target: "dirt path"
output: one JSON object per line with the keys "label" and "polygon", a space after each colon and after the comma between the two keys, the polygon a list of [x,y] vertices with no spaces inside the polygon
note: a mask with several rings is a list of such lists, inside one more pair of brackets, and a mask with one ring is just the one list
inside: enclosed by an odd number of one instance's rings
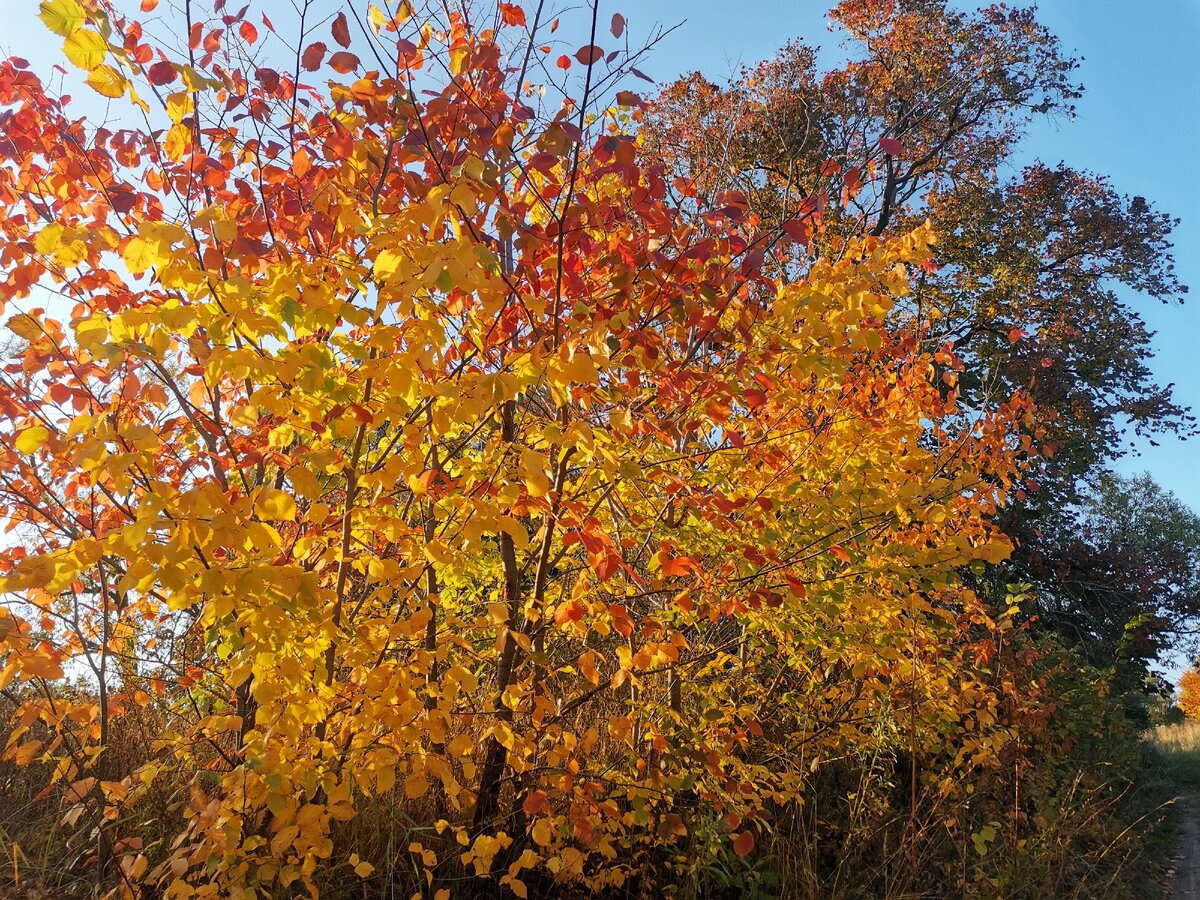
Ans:
{"label": "dirt path", "polygon": [[1200,900],[1200,796],[1185,792],[1177,802],[1180,815],[1177,856],[1174,875],[1170,884],[1170,899],[1175,900]]}

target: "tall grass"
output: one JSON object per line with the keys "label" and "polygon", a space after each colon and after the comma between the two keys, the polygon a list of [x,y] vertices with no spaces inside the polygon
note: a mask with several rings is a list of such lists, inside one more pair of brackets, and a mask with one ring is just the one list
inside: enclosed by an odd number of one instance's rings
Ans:
{"label": "tall grass", "polygon": [[1200,721],[1189,721],[1181,723],[1156,726],[1148,734],[1149,743],[1158,751],[1161,758],[1164,775],[1180,787],[1200,791]]}

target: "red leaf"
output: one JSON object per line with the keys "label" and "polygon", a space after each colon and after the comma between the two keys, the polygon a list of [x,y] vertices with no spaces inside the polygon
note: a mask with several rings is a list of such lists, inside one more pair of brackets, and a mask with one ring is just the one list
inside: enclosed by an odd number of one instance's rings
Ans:
{"label": "red leaf", "polygon": [[252,44],[256,42],[258,38],[258,32],[254,25],[248,21],[244,21],[239,28],[239,33],[243,39]]}
{"label": "red leaf", "polygon": [[262,16],[262,20],[265,27],[273,33],[275,32],[275,28],[270,20],[265,13]]}
{"label": "red leaf", "polygon": [[782,229],[787,236],[797,243],[803,244],[807,244],[811,234],[809,226],[803,221],[799,219],[792,219],[783,224]]}
{"label": "red leaf", "polygon": [[1020,341],[1025,334],[1025,330],[1019,327],[1013,327],[1008,333],[1008,339],[1011,345]]}
{"label": "red leaf", "polygon": [[898,158],[904,156],[904,147],[900,141],[890,138],[882,138],[879,142],[880,147],[884,153],[890,156]]}
{"label": "red leaf", "polygon": [[507,25],[524,27],[526,23],[525,11],[519,6],[509,3],[502,3],[500,9],[503,22]]}
{"label": "red leaf", "polygon": [[615,13],[612,17],[610,31],[615,38],[620,38],[626,28],[626,20],[624,16],[619,13]]}
{"label": "red leaf", "polygon": [[850,556],[846,550],[840,546],[836,545],[831,547],[828,552],[844,563],[848,565],[851,561]]}
{"label": "red leaf", "polygon": [[178,73],[174,65],[166,61],[161,61],[151,66],[148,71],[148,76],[150,83],[156,86],[160,86],[169,84],[176,80]]}
{"label": "red leaf", "polygon": [[522,808],[526,815],[531,816],[535,815],[545,808],[548,799],[545,791],[539,790],[534,790],[529,793],[523,801]]}
{"label": "red leaf", "polygon": [[630,70],[632,74],[641,79],[651,83],[656,83],[653,78],[650,77],[637,68],[631,68]]}
{"label": "red leaf", "polygon": [[315,42],[307,47],[304,51],[301,58],[301,62],[304,69],[311,72],[319,69],[326,54],[327,48],[323,42]]}
{"label": "red leaf", "polygon": [[755,844],[755,839],[753,833],[749,831],[741,831],[733,841],[733,848],[736,854],[740,857],[744,857],[753,851]]}
{"label": "red leaf", "polygon": [[153,11],[157,7],[159,0],[142,0],[140,7],[143,13],[148,13]]}
{"label": "red leaf", "polygon": [[582,47],[576,52],[575,58],[582,64],[591,66],[595,61],[603,56],[604,52],[601,48],[595,45],[587,45]]}
{"label": "red leaf", "polygon": [[715,202],[718,207],[729,206],[737,209],[744,210],[749,208],[749,202],[746,196],[743,192],[734,190],[724,190],[717,193],[715,198]]}
{"label": "red leaf", "polygon": [[334,20],[332,27],[332,34],[336,42],[341,46],[345,48],[349,48],[351,41],[347,19],[344,13],[339,13]]}
{"label": "red leaf", "polygon": [[280,74],[271,68],[258,68],[255,73],[256,78],[267,92],[272,93],[279,89],[280,83]]}
{"label": "red leaf", "polygon": [[336,71],[342,74],[347,74],[353,71],[359,66],[360,62],[359,58],[355,55],[346,51],[339,51],[331,56],[329,60],[329,65]]}
{"label": "red leaf", "polygon": [[563,70],[569,69],[571,62],[569,57],[564,54],[557,58],[556,65]]}
{"label": "red leaf", "polygon": [[616,94],[616,101],[620,106],[627,107],[634,107],[641,106],[643,102],[640,96],[634,92],[628,91],[618,91]]}

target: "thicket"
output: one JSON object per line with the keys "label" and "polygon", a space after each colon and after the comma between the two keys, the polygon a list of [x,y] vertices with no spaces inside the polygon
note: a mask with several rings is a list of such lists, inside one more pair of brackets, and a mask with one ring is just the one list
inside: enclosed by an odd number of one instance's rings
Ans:
{"label": "thicket", "polygon": [[14,541],[0,553],[0,702],[4,732],[0,833],[10,886],[57,896],[270,897],[472,896],[1153,897],[1164,797],[1139,736],[1154,687],[1147,666],[1195,614],[1196,519],[1154,486],[1105,474],[1126,418],[1145,429],[1188,430],[1191,421],[1150,378],[1146,332],[1115,286],[1176,299],[1167,218],[1089,174],[1034,165],[1015,184],[998,179],[1028,115],[1069,111],[1074,64],[1027,10],[956,13],[937,2],[844,1],[833,11],[854,48],[846,68],[819,75],[800,43],[725,88],[692,76],[650,98],[630,90],[657,36],[635,43],[625,19],[498,3],[240,10],[45,0],[40,16],[117,119],[101,125],[16,57],[0,62],[0,292],[11,333],[0,375],[0,507]]}

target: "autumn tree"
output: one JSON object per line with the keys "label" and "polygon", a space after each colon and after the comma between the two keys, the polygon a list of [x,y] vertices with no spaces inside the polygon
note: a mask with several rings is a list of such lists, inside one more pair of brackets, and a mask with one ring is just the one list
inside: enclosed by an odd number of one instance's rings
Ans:
{"label": "autumn tree", "polygon": [[[1191,433],[1194,420],[1150,372],[1151,335],[1129,298],[1178,303],[1187,290],[1174,275],[1171,234],[1175,221],[1139,197],[1125,197],[1101,175],[1035,161],[1011,175],[1015,153],[1032,117],[1069,116],[1082,89],[1074,79],[1077,64],[1030,10],[997,4],[966,13],[940,0],[843,0],[829,14],[845,35],[846,64],[827,72],[817,71],[814,49],[797,40],[723,87],[695,74],[668,86],[656,100],[648,120],[648,140],[672,167],[699,187],[698,211],[721,190],[739,189],[764,221],[786,221],[814,191],[842,198],[843,204],[827,211],[819,252],[836,252],[840,242],[857,235],[903,233],[928,216],[940,240],[931,266],[921,273],[916,305],[902,304],[895,314],[937,321],[924,335],[934,346],[949,341],[965,363],[956,387],[970,409],[982,409],[1022,388],[1039,407],[1033,439],[1046,450],[1004,522],[1024,571],[1055,550],[1042,544],[1059,510],[1085,500],[1078,490],[1127,449],[1128,431],[1149,436]],[[1115,617],[1103,627],[1121,630],[1128,623]]]}
{"label": "autumn tree", "polygon": [[[621,15],[566,24],[507,2],[420,11],[405,3],[283,15],[270,11],[45,0],[40,13],[70,62],[120,116],[107,126],[82,115],[19,57],[0,62],[0,295],[13,337],[0,376],[0,509],[18,541],[1,551],[0,684],[15,707],[5,760],[49,767],[49,784],[98,879],[134,896],[275,896],[363,879],[362,891],[575,893],[688,882],[698,865],[755,854],[828,764],[906,752],[911,776],[904,812],[887,820],[917,853],[916,816],[973,789],[1038,717],[1039,686],[1017,691],[1004,668],[1014,621],[963,584],[960,572],[1001,562],[1011,547],[994,522],[1036,460],[1034,406],[1020,389],[980,407],[962,401],[963,356],[929,337],[940,327],[917,293],[934,235],[926,225],[834,240],[828,224],[852,213],[814,188],[786,220],[759,216],[744,191],[704,198],[641,142],[644,103],[621,82],[640,59]],[[352,838],[374,822],[392,837],[372,843]],[[149,37],[160,30],[184,35],[181,49]],[[119,757],[117,747],[138,734],[140,755]]]}
{"label": "autumn tree", "polygon": [[1193,667],[1183,674],[1180,679],[1179,685],[1178,706],[1187,718],[1194,719],[1200,718],[1200,671]]}

